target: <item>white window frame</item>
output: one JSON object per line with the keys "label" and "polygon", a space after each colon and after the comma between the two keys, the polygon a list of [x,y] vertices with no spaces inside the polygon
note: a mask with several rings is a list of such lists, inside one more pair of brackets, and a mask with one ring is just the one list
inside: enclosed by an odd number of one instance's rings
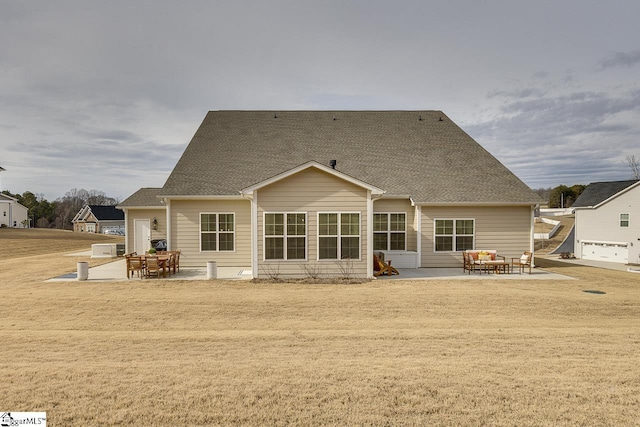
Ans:
{"label": "white window frame", "polygon": [[[464,237],[472,236],[472,248],[470,249],[475,249],[476,245],[476,241],[475,237],[476,231],[476,222],[475,218],[435,218],[433,222],[433,253],[458,253],[464,250],[457,250],[456,239],[458,236],[456,233],[456,221],[473,221],[473,235],[466,234],[462,234],[459,236],[466,236]],[[440,251],[436,250],[436,238],[443,236],[452,236],[452,251]],[[437,221],[453,221],[453,229],[452,234],[437,234]]]}
{"label": "white window frame", "polygon": [[[199,248],[200,252],[207,253],[215,252],[230,253],[236,253],[236,212],[199,212],[199,223],[198,227],[199,237]],[[216,231],[202,231],[202,215],[216,215]],[[216,234],[216,250],[203,250],[202,245],[202,234]],[[222,215],[233,215],[233,232],[219,230],[220,225],[219,216]],[[220,240],[219,238],[221,233],[224,234],[233,234],[233,250],[220,250]]]}
{"label": "white window frame", "polygon": [[[262,248],[263,256],[263,261],[285,261],[300,262],[308,260],[308,212],[298,212],[294,211],[286,212],[279,212],[265,211],[263,214],[262,230],[263,244]],[[305,257],[303,258],[288,259],[287,252],[287,237],[304,237],[305,241]],[[305,216],[305,235],[293,235],[289,236],[287,232],[287,214],[301,214]],[[271,235],[267,236],[266,231],[266,216],[269,214],[283,215],[284,222],[283,225],[283,235]],[[269,238],[283,238],[283,258],[279,259],[266,259],[266,240]]]}
{"label": "white window frame", "polygon": [[[341,238],[344,237],[358,237],[359,241],[358,259],[352,259],[352,261],[360,261],[362,258],[363,247],[362,246],[362,220],[363,216],[361,212],[357,211],[323,211],[321,212],[317,212],[316,222],[317,236],[316,246],[317,250],[317,260],[320,262],[327,262],[325,261],[333,262],[343,260],[339,257],[342,251]],[[337,235],[320,235],[320,224],[319,217],[324,214],[336,214],[338,219],[337,226]],[[341,235],[341,218],[343,214],[357,214],[359,219],[358,230],[358,235]],[[336,237],[337,241],[337,258],[320,258],[320,237]]]}
{"label": "white window frame", "polygon": [[[384,250],[391,251],[390,247],[391,245],[391,234],[398,234],[402,233],[405,235],[404,242],[404,249],[392,249],[395,250],[401,250],[406,251],[408,243],[407,240],[407,218],[408,216],[406,212],[374,212],[372,217],[374,217],[372,226],[374,242],[373,240],[372,244],[372,248],[375,244],[375,234],[387,234],[387,249],[374,249],[374,251]],[[404,224],[404,231],[391,231],[391,215],[404,215],[405,219]],[[375,215],[387,215],[387,231],[375,231]]]}
{"label": "white window frame", "polygon": [[[619,216],[619,227],[622,228],[628,228],[630,225],[630,214],[628,213],[620,213]],[[626,215],[626,220],[623,220],[623,215]],[[623,225],[623,221],[626,222],[626,225]]]}

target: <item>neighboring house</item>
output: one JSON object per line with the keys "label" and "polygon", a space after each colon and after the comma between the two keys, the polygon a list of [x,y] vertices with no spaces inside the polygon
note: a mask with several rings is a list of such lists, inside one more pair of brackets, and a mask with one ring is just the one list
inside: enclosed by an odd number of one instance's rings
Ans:
{"label": "neighboring house", "polygon": [[125,231],[125,218],[124,214],[121,210],[117,209],[115,205],[87,205],[80,210],[75,216],[72,221],[74,231],[79,232],[85,232],[105,234],[123,234]]}
{"label": "neighboring house", "polygon": [[461,267],[463,249],[494,249],[508,258],[520,256],[524,250],[533,250],[533,216],[540,198],[517,177],[440,111],[210,111],[161,189],[142,189],[117,206],[125,211],[127,220],[127,252],[148,250],[153,218],[158,219],[158,231],[165,234],[169,248],[182,250],[181,264],[202,267],[211,259],[219,266],[251,269],[253,277],[267,277],[275,273],[283,277],[303,277],[316,271],[326,276],[343,276],[343,269],[360,278],[373,276],[372,254],[381,252],[398,267]]}
{"label": "neighboring house", "polygon": [[25,228],[29,226],[28,219],[28,208],[22,205],[14,198],[0,193],[0,226],[12,228]]}
{"label": "neighboring house", "polygon": [[574,203],[575,218],[574,254],[578,258],[614,262],[640,264],[640,179],[623,181],[590,183]]}

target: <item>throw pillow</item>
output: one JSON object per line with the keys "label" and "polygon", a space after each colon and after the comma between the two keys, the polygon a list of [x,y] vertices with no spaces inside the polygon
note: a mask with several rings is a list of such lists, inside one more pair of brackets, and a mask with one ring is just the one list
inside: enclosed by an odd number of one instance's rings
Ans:
{"label": "throw pillow", "polygon": [[523,263],[527,263],[528,259],[529,261],[529,256],[525,254],[523,254],[520,259],[520,262]]}

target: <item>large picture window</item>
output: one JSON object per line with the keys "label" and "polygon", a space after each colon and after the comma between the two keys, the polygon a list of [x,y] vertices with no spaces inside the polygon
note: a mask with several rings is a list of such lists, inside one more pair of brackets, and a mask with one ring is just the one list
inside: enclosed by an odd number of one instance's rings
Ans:
{"label": "large picture window", "polygon": [[360,259],[360,213],[318,213],[318,257],[320,260],[327,259]]}
{"label": "large picture window", "polygon": [[306,213],[264,213],[264,256],[265,260],[302,260],[306,259]]}
{"label": "large picture window", "polygon": [[461,251],[474,249],[474,241],[475,221],[472,219],[435,219],[435,252],[442,252]]}
{"label": "large picture window", "polygon": [[233,213],[200,213],[200,229],[201,251],[234,251],[235,247],[235,217]]}
{"label": "large picture window", "polygon": [[374,250],[406,250],[406,213],[374,213],[373,219],[374,223]]}

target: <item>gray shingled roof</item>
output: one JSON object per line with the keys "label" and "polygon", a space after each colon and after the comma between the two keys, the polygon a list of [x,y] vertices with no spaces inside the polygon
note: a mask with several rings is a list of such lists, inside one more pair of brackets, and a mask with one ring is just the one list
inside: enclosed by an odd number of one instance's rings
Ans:
{"label": "gray shingled roof", "polygon": [[163,190],[160,188],[141,188],[117,206],[120,207],[164,207],[165,205],[161,203],[161,199],[158,197]]}
{"label": "gray shingled roof", "polygon": [[440,111],[213,111],[208,113],[163,187],[162,195],[237,195],[240,190],[310,161],[328,165],[331,159],[337,160],[336,170],[385,190],[387,195],[409,196],[419,203],[540,203],[540,198],[509,170]]}
{"label": "gray shingled roof", "polygon": [[597,182],[589,184],[573,204],[572,207],[588,207],[597,205],[602,202],[639,181],[640,180],[627,180],[625,181]]}

